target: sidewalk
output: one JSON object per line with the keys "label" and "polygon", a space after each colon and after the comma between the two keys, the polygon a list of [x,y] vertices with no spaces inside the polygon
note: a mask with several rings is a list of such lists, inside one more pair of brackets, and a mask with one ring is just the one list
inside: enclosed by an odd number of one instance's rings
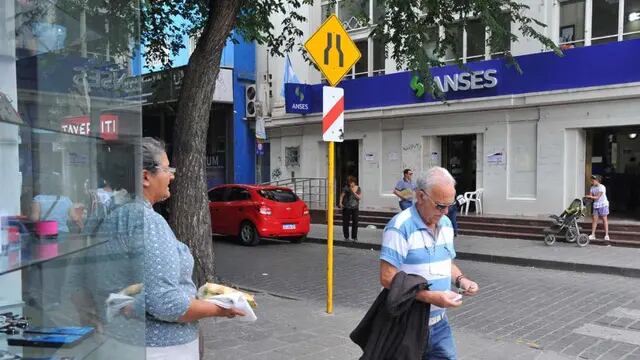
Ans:
{"label": "sidewalk", "polygon": [[[464,235],[459,235],[455,240],[455,247],[458,259],[500,263],[512,265],[535,267],[584,272],[590,272],[612,274],[640,278],[640,248],[612,247],[589,245],[582,249],[573,244],[567,243],[560,240],[551,246],[547,246],[541,241],[495,238]],[[358,242],[344,241],[341,226],[334,226],[334,245],[339,246],[380,249],[383,229],[358,228]],[[319,224],[312,224],[308,238],[309,242],[326,243],[327,235],[327,225]]]}
{"label": "sidewalk", "polygon": [[[258,321],[251,323],[237,320],[209,318],[199,322],[203,332],[205,348],[205,360],[224,360],[229,359],[292,360],[296,359],[319,360],[335,359],[346,360],[359,358],[363,351],[349,339],[349,335],[364,315],[366,309],[361,309],[336,306],[332,315],[325,314],[324,303],[303,300],[285,299],[262,293],[256,294]],[[467,360],[512,360],[516,358],[523,360],[559,360],[568,358],[553,351],[533,348],[526,344],[497,339],[490,336],[485,337],[463,330],[458,330],[454,324],[454,333],[460,359]]]}

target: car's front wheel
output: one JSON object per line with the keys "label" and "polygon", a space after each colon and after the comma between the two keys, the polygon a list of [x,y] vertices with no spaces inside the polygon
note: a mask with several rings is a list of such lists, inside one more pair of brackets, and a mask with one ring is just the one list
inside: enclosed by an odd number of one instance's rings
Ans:
{"label": "car's front wheel", "polygon": [[254,225],[250,221],[246,221],[241,224],[239,236],[240,241],[242,245],[249,246],[254,246],[258,244],[260,239],[256,229]]}

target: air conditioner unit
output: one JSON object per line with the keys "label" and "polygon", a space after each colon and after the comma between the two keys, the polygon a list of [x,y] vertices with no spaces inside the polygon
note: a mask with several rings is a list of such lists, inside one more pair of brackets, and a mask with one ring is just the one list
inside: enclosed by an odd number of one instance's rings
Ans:
{"label": "air conditioner unit", "polygon": [[256,117],[256,110],[257,90],[255,85],[247,85],[245,89],[245,116],[247,119],[252,118],[252,119]]}

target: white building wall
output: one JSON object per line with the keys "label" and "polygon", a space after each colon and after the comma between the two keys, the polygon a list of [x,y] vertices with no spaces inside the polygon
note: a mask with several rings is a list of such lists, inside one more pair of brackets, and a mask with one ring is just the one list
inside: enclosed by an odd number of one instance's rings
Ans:
{"label": "white building wall", "polygon": [[[471,134],[476,134],[476,187],[485,189],[483,206],[486,213],[517,215],[535,215],[557,213],[566,207],[573,198],[582,196],[585,192],[585,166],[586,128],[610,126],[639,125],[640,102],[636,101],[640,93],[637,83],[598,88],[566,90],[556,92],[454,101],[449,106],[411,105],[379,109],[361,109],[347,112],[345,116],[345,139],[360,139],[359,162],[360,184],[365,195],[362,202],[362,209],[397,210],[397,200],[392,191],[404,168],[411,168],[418,172],[442,163],[441,136]],[[303,116],[274,112],[274,118],[268,126],[271,139],[271,168],[282,167],[283,177],[289,177],[291,169],[284,169],[284,148],[296,144],[301,147],[301,168],[296,170],[296,176],[309,177],[326,177],[327,145],[321,141],[319,114]],[[555,42],[558,38],[559,6],[557,0],[524,0],[530,8],[527,14],[547,24],[541,31]],[[303,83],[319,83],[320,75],[314,68],[304,63],[298,54],[292,54],[293,67]],[[542,52],[544,47],[536,41],[521,39],[511,45],[513,56]],[[273,76],[274,95],[279,97],[283,67],[281,62],[269,68]],[[495,153],[505,154],[501,163],[488,163],[487,156]],[[396,72],[395,63],[388,58],[385,63],[386,74]],[[320,23],[319,15],[317,20],[305,29],[309,35]],[[635,151],[629,143],[618,148],[632,148],[631,153],[640,155],[640,146]],[[295,126],[303,123],[303,130],[294,130]],[[261,61],[257,70],[261,72]]]}
{"label": "white building wall", "polygon": [[[347,112],[345,129],[346,139],[360,140],[359,171],[363,195],[362,209],[377,210],[397,210],[397,199],[392,193],[394,184],[400,179],[403,168],[413,168],[417,173],[442,162],[441,136],[477,134],[476,169],[477,186],[485,189],[483,204],[485,213],[512,215],[540,215],[560,212],[576,197],[582,197],[585,192],[585,178],[586,128],[639,125],[640,101],[619,100],[544,106],[520,109],[477,111],[398,118],[389,117],[370,120],[350,120]],[[301,168],[296,170],[296,176],[307,177],[326,176],[326,143],[321,142],[321,125],[313,124],[269,129],[272,145],[272,167],[277,166],[286,146],[301,146]],[[489,163],[486,156],[498,152],[505,154],[502,163]]]}

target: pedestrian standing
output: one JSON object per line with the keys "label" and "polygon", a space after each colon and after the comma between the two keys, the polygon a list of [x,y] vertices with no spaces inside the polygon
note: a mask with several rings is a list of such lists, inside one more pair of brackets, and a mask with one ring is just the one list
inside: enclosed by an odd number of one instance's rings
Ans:
{"label": "pedestrian standing", "polygon": [[457,236],[458,232],[458,228],[457,217],[459,211],[459,207],[463,205],[466,201],[466,200],[463,195],[457,195],[455,203],[450,206],[448,211],[447,216],[450,220],[451,221],[454,232],[454,237]]}
{"label": "pedestrian standing", "polygon": [[403,174],[403,178],[398,181],[393,192],[399,199],[399,206],[401,210],[405,210],[413,205],[414,194],[416,187],[412,180],[413,171],[410,169],[404,169]]}
{"label": "pedestrian standing", "polygon": [[[343,233],[345,241],[352,240],[355,242],[357,241],[357,236],[359,213],[359,203],[362,197],[360,188],[357,183],[357,179],[353,176],[348,176],[347,181],[347,185],[344,187],[340,196],[339,207],[342,208],[343,225]],[[351,224],[351,237],[349,237],[349,227]]]}
{"label": "pedestrian standing", "polygon": [[419,290],[415,299],[431,304],[428,325],[428,335],[424,342],[423,360],[444,359],[456,359],[456,351],[450,326],[445,312],[445,308],[456,307],[462,305],[462,299],[456,299],[457,294],[450,290],[452,279],[463,295],[475,295],[479,290],[478,284],[467,278],[453,261],[456,255],[451,222],[445,215],[449,207],[454,203],[456,195],[455,180],[445,168],[433,167],[417,180],[416,205],[396,215],[387,225],[383,233],[382,246],[380,254],[380,280],[383,287],[389,289],[395,275],[400,271],[421,276],[427,281],[428,290]]}
{"label": "pedestrian standing", "polygon": [[[141,357],[150,360],[196,360],[200,358],[199,320],[211,317],[226,317],[245,316],[240,309],[221,307],[213,303],[196,298],[197,289],[192,277],[194,266],[194,259],[188,246],[178,240],[166,220],[153,209],[153,205],[166,200],[171,196],[169,185],[174,180],[176,169],[170,166],[163,142],[146,136],[142,141],[141,157],[142,169],[138,176],[144,197],[133,199],[113,209],[97,229],[96,234],[117,234],[102,246],[92,248],[90,257],[101,260],[86,264],[83,272],[71,280],[75,282],[83,281],[85,286],[77,288],[71,297],[82,318],[89,318],[88,314],[100,314],[90,322],[103,329],[110,344],[103,345],[94,357],[98,359],[110,359],[109,352],[114,348],[130,349],[127,359]],[[96,308],[97,304],[105,304],[109,294],[120,289],[132,289],[133,303],[121,309],[110,320],[103,308]],[[144,354],[140,354],[139,343],[141,334],[144,338]],[[131,325],[142,323],[143,335],[138,332],[139,327]]]}
{"label": "pedestrian standing", "polygon": [[606,187],[601,183],[603,178],[599,175],[591,175],[591,181],[592,185],[590,189],[590,193],[585,197],[594,200],[592,207],[593,207],[592,216],[592,231],[589,237],[590,241],[596,239],[595,234],[599,217],[602,217],[605,233],[604,240],[608,242],[610,239],[608,231],[609,230],[608,225],[609,203],[606,193]]}

